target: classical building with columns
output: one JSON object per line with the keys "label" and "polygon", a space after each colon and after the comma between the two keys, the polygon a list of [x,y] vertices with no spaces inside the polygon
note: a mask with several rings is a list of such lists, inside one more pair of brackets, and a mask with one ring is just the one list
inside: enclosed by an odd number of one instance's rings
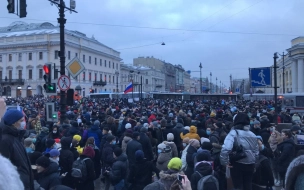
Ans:
{"label": "classical building with columns", "polygon": [[[34,23],[30,24],[23,22],[14,22],[6,27],[0,27],[0,82],[1,88],[0,95],[15,97],[24,97],[39,94],[44,94],[43,86],[44,82],[43,75],[43,65],[47,63],[53,63],[56,65],[51,69],[58,71],[60,64],[59,52],[60,48],[59,27],[47,22],[43,23]],[[119,79],[118,75],[120,68],[120,52],[117,51],[99,42],[93,37],[89,38],[84,34],[78,31],[73,31],[65,29],[65,47],[66,65],[74,58],[78,57],[86,69],[76,78],[71,78],[71,88],[77,89],[83,96],[87,95],[92,88],[97,92],[107,91],[108,92],[117,92],[116,85]],[[52,78],[53,82],[57,82],[59,74],[55,74]],[[68,71],[65,72],[68,76]]]}

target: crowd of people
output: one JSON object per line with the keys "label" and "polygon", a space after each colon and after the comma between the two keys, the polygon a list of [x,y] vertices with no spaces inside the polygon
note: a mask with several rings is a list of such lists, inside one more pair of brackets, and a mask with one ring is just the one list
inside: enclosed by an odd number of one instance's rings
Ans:
{"label": "crowd of people", "polygon": [[[7,183],[1,182],[0,186],[6,189],[47,190],[66,190],[70,189],[85,190],[93,190],[97,188],[97,181],[101,181],[105,190],[113,189],[118,190],[169,190],[173,189],[198,190],[219,190],[234,189],[239,190],[266,189],[270,190],[275,186],[286,190],[303,189],[304,177],[304,151],[300,149],[303,139],[301,126],[303,118],[299,113],[290,113],[290,110],[281,110],[276,117],[273,101],[235,101],[223,100],[201,101],[164,100],[146,99],[140,102],[129,103],[126,99],[85,99],[75,102],[73,106],[67,106],[66,118],[61,122],[50,122],[45,120],[45,102],[53,101],[58,107],[59,101],[40,97],[29,98],[8,99],[4,102],[0,100],[1,118],[0,129],[0,158],[10,169],[15,180],[20,179],[9,188]],[[282,123],[292,123],[292,128],[279,131],[273,122]],[[16,105],[16,109],[6,109],[4,105]],[[1,171],[0,176],[7,178]]]}

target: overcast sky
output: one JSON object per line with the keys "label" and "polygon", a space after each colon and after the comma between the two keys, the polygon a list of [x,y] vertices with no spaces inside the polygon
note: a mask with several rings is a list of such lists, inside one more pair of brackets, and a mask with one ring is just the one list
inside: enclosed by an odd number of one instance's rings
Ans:
{"label": "overcast sky", "polygon": [[[248,77],[248,68],[263,67],[273,65],[273,52],[282,52],[291,46],[291,39],[303,35],[304,27],[304,0],[298,0],[177,0],[76,0],[76,6],[77,14],[66,12],[67,23],[66,28],[72,30],[77,30],[84,33],[89,37],[93,35],[99,41],[121,52],[121,57],[124,63],[132,63],[133,59],[139,56],[153,56],[171,63],[182,65],[186,70],[199,71],[199,62],[203,65],[202,74],[204,78],[212,72],[212,81],[216,77],[228,86],[230,73],[236,79]],[[51,6],[48,0],[27,0],[27,18],[20,19],[17,15],[8,14],[5,3],[0,4],[0,26],[7,26],[12,22],[20,20],[30,23],[47,22],[57,24],[58,12],[56,6]],[[192,76],[199,77],[199,72],[191,72]],[[70,0],[65,0],[68,6]],[[166,45],[162,46],[163,41]]]}

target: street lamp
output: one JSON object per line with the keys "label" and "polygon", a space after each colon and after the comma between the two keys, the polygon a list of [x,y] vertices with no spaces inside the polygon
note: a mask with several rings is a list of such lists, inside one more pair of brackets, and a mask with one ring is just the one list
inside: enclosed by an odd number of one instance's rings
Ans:
{"label": "street lamp", "polygon": [[218,90],[217,85],[217,80],[218,80],[216,76],[216,90],[215,90],[217,94],[217,88]]}
{"label": "street lamp", "polygon": [[132,70],[128,71],[130,72],[130,75],[129,75],[131,79],[132,85],[132,99],[134,102],[133,90],[134,92],[133,79],[133,75],[134,71]]}
{"label": "street lamp", "polygon": [[212,95],[212,72],[210,72],[210,92]]}
{"label": "street lamp", "polygon": [[282,55],[280,53],[279,55],[282,56],[283,66],[282,65],[283,73],[283,94],[285,94],[285,58],[284,60],[285,56],[289,56],[289,53],[285,54],[285,52],[283,52]]}
{"label": "street lamp", "polygon": [[202,94],[203,93],[202,86],[202,66],[201,62],[199,66],[200,70],[200,93]]}
{"label": "street lamp", "polygon": [[118,84],[119,72],[117,71],[115,72],[116,78],[116,86],[117,100],[118,98],[118,93],[119,89],[118,88]]}

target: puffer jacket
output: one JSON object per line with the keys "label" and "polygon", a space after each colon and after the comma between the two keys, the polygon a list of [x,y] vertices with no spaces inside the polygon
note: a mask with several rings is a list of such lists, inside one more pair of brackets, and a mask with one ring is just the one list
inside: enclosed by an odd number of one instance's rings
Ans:
{"label": "puffer jacket", "polygon": [[167,166],[172,157],[172,155],[171,151],[169,152],[164,152],[160,153],[157,159],[157,161],[156,165],[157,169],[161,171],[162,169],[163,171],[167,170]]}
{"label": "puffer jacket", "polygon": [[289,165],[286,173],[285,182],[285,189],[292,189],[299,190],[303,188],[304,176],[304,155],[301,155],[293,160]]}
{"label": "puffer jacket", "polygon": [[145,187],[144,190],[164,190],[175,189],[179,189],[177,183],[177,176],[180,175],[178,174],[183,175],[183,173],[173,170],[168,170],[166,171],[161,171],[159,174],[160,179],[157,181]]}
{"label": "puffer jacket", "polygon": [[190,145],[187,145],[182,152],[181,161],[182,159],[182,170],[184,171],[187,167],[186,157],[187,155],[187,151]]}
{"label": "puffer jacket", "polygon": [[164,141],[164,144],[170,146],[172,151],[172,158],[177,157],[178,157],[178,151],[176,146],[174,142],[166,141]]}
{"label": "puffer jacket", "polygon": [[198,139],[196,140],[200,141],[200,138],[198,134],[197,133],[197,128],[195,126],[191,126],[190,129],[189,133],[188,133],[184,135],[182,134],[184,133],[180,133],[181,140],[182,139],[183,139],[187,137],[190,139]]}
{"label": "puffer jacket", "polygon": [[127,136],[125,136],[122,141],[122,149],[123,153],[126,153],[126,150],[128,142],[132,140],[132,138]]}
{"label": "puffer jacket", "polygon": [[116,158],[116,160],[113,164],[112,169],[109,174],[112,185],[116,185],[117,184],[122,180],[126,180],[127,174],[128,165],[128,161],[127,157],[124,153],[122,154]]}
{"label": "puffer jacket", "polygon": [[37,181],[40,185],[42,187],[45,189],[50,189],[55,186],[60,185],[61,185],[61,181],[58,172],[58,164],[54,163],[56,162],[51,162],[50,166],[44,171],[40,174],[38,174],[38,178]]}
{"label": "puffer jacket", "polygon": [[[250,126],[244,126],[244,130],[241,130],[237,129],[238,134],[239,142],[243,147],[246,155],[248,156],[236,162],[243,164],[255,164],[259,154],[259,149],[257,140],[256,135],[250,131],[249,130]],[[236,130],[231,130],[225,139],[220,155],[220,160],[222,165],[228,165],[229,161],[229,153],[232,151],[233,147],[237,142],[235,142],[237,137],[237,135]]]}

